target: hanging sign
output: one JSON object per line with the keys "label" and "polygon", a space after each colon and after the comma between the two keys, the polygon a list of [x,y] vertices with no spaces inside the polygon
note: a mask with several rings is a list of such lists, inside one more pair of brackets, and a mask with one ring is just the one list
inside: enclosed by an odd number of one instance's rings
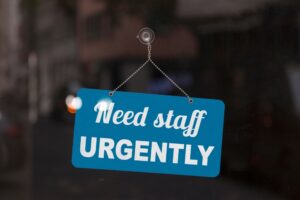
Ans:
{"label": "hanging sign", "polygon": [[193,98],[192,104],[184,97],[159,95],[125,92],[117,92],[111,97],[108,90],[81,89],[77,95],[82,101],[82,107],[76,114],[72,160],[73,165],[78,168],[113,170],[169,174],[197,176],[214,177],[219,174],[220,167],[224,113],[224,103],[220,100]]}

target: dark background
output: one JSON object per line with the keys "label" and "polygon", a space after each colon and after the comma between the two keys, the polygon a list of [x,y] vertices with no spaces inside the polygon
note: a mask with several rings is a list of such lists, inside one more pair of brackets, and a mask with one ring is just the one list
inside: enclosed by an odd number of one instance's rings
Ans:
{"label": "dark background", "polygon": [[[0,200],[31,199],[194,199],[300,199],[300,175],[300,56],[300,4],[294,0],[143,0],[0,0],[0,132],[6,133],[6,127],[14,127],[9,129],[9,137],[0,137]],[[156,37],[153,46],[153,58],[170,76],[192,96],[205,98],[222,99],[226,107],[221,170],[220,176],[216,178],[208,178],[95,170],[74,169],[71,164],[71,154],[75,109],[65,104],[66,96],[75,95],[77,90],[82,87],[105,89],[114,89],[147,59],[147,48],[136,39],[137,32],[143,27],[150,27],[155,31]],[[149,65],[120,90],[160,94],[183,95],[153,67]],[[13,164],[6,166],[7,157]],[[8,144],[13,143],[12,147],[7,151]]]}

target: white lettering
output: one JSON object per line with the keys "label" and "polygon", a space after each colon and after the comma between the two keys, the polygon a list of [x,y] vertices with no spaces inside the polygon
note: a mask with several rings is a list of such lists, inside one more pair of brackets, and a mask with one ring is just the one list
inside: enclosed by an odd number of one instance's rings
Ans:
{"label": "white lettering", "polygon": [[80,146],[80,152],[83,157],[89,158],[94,156],[96,151],[96,147],[97,139],[96,137],[92,137],[91,140],[90,150],[88,153],[86,150],[86,137],[84,136],[81,137]]}
{"label": "white lettering", "polygon": [[174,164],[178,164],[179,153],[179,149],[180,150],[184,149],[184,145],[182,144],[170,143],[169,146],[169,148],[173,149],[173,162]]}
{"label": "white lettering", "polygon": [[95,105],[94,110],[96,112],[98,112],[97,117],[95,122],[98,123],[100,123],[102,117],[104,114],[103,121],[104,123],[108,124],[110,120],[112,114],[112,110],[113,110],[115,104],[114,103],[110,103],[107,109],[107,103],[105,102],[101,102],[101,101]]}
{"label": "white lettering", "polygon": [[[116,146],[116,153],[117,157],[121,160],[128,160],[132,158],[132,150],[133,149],[127,147],[131,147],[132,147],[132,143],[131,141],[126,139],[123,139],[119,141]],[[128,148],[124,148],[124,155],[122,152],[122,147],[124,146],[128,146],[126,147]]]}
{"label": "white lettering", "polygon": [[124,114],[125,113],[121,110],[117,110],[114,114],[113,119],[113,123],[118,125],[119,124],[123,123],[122,122],[122,120],[120,121],[117,120],[121,118],[122,118]]}
{"label": "white lettering", "polygon": [[138,141],[137,139],[135,146],[135,154],[134,159],[137,161],[148,161],[148,157],[146,156],[141,155],[142,153],[146,154],[144,153],[148,153],[148,149],[147,148],[143,148],[143,146],[149,146],[149,142],[147,141]]}
{"label": "white lettering", "polygon": [[198,148],[202,156],[202,164],[203,166],[207,166],[208,164],[208,158],[212,152],[214,148],[214,146],[209,146],[207,150],[206,151],[202,145],[198,145]]}
{"label": "white lettering", "polygon": [[191,158],[191,145],[186,145],[185,158],[185,164],[192,165],[198,165],[198,160],[192,159]]}
{"label": "white lettering", "polygon": [[167,143],[162,143],[162,147],[160,150],[159,144],[158,146],[157,142],[152,142],[151,151],[151,155],[150,160],[151,162],[155,162],[156,160],[156,155],[159,158],[160,162],[165,163],[166,163],[167,155]]}
{"label": "white lettering", "polygon": [[[145,107],[143,112],[139,112],[135,115],[134,119],[134,123],[132,123],[136,126],[140,126],[145,127],[146,125],[146,123],[145,123],[147,115],[148,115],[149,107]],[[141,118],[140,121],[139,123],[139,118]]]}
{"label": "white lettering", "polygon": [[107,138],[100,138],[99,151],[99,158],[104,158],[104,153],[106,152],[107,155],[109,159],[114,159],[114,154],[113,156],[112,150],[114,146],[114,144],[115,144],[113,139]]}

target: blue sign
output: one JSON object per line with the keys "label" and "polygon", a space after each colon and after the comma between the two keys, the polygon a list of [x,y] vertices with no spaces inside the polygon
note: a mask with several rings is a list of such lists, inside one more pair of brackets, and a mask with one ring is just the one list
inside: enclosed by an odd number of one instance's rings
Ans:
{"label": "blue sign", "polygon": [[111,97],[108,90],[81,89],[78,94],[82,102],[82,107],[78,110],[76,114],[72,160],[73,165],[78,168],[113,170],[154,173],[212,177],[218,176],[220,169],[224,112],[225,107],[223,102],[219,100],[197,98],[193,98],[193,103],[189,103],[186,97],[170,96],[125,92],[117,92]]}

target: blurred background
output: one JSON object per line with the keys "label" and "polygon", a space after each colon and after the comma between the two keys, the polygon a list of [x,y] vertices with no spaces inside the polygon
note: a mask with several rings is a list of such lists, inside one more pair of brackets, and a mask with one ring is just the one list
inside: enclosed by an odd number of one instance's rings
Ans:
{"label": "blurred background", "polygon": [[[300,13],[300,1],[294,0],[109,0],[0,0],[0,200],[7,200],[114,199],[150,199],[300,199]],[[220,176],[214,179],[194,177],[95,170],[74,169],[71,164],[71,154],[75,108],[70,102],[80,87],[107,89],[113,89],[125,79],[146,60],[146,47],[136,39],[137,32],[144,26],[150,27],[155,31],[156,37],[153,46],[153,57],[173,79],[187,91],[191,96],[207,98],[222,99],[226,106],[221,172]],[[153,67],[149,65],[120,90],[160,94],[183,95]]]}

